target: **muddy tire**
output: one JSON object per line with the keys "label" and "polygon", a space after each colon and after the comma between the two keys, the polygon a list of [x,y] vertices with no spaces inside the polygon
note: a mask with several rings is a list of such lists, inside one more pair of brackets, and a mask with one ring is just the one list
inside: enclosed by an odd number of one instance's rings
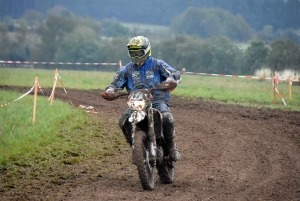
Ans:
{"label": "muddy tire", "polygon": [[134,138],[133,160],[134,163],[137,167],[138,173],[143,189],[151,191],[154,190],[155,180],[155,175],[154,171],[155,169],[149,162],[149,152],[145,145],[146,134],[142,131],[137,131]]}

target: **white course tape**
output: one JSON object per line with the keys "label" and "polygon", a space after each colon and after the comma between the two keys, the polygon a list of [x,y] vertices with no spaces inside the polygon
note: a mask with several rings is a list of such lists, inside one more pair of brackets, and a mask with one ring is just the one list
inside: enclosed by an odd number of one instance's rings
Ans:
{"label": "white course tape", "polygon": [[5,104],[1,104],[0,107],[6,106],[12,103],[13,102],[17,101],[21,99],[27,95],[32,92],[35,87],[35,84],[30,90],[18,98],[11,102]]}
{"label": "white course tape", "polygon": [[13,101],[18,101],[19,100],[27,95],[32,92],[35,86],[35,84],[30,90],[17,99]]}

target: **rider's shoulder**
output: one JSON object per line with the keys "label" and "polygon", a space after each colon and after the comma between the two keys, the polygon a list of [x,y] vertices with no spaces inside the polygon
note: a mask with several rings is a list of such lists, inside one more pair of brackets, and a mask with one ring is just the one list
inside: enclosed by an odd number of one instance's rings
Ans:
{"label": "rider's shoulder", "polygon": [[132,62],[131,62],[127,64],[120,69],[120,70],[124,71],[128,71],[126,70],[133,68],[133,66]]}
{"label": "rider's shoulder", "polygon": [[147,65],[152,66],[161,66],[165,64],[165,62],[163,60],[152,57],[149,57],[146,63]]}
{"label": "rider's shoulder", "polygon": [[160,59],[154,59],[156,63],[156,65],[166,65],[167,64],[164,60]]}

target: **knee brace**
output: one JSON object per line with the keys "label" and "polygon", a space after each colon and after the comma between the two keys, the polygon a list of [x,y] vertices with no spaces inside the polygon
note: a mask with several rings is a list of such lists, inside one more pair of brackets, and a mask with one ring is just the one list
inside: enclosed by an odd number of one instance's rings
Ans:
{"label": "knee brace", "polygon": [[173,127],[174,122],[173,115],[169,112],[164,112],[162,113],[163,117],[163,124],[164,128],[166,126],[168,127],[169,126]]}
{"label": "knee brace", "polygon": [[166,143],[171,144],[169,143],[173,143],[175,136],[174,122],[173,115],[169,112],[164,112],[163,114],[162,112],[163,118],[163,131],[164,137],[166,141]]}

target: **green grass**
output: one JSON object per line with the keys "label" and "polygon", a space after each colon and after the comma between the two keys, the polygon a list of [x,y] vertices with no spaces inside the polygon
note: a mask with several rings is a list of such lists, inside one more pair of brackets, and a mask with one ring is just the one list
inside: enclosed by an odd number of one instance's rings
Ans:
{"label": "green grass", "polygon": [[[49,103],[45,97],[38,97],[36,120],[34,124],[32,123],[33,111],[33,96],[26,96],[19,100],[1,108],[0,119],[0,129],[1,133],[0,140],[0,164],[6,164],[11,159],[15,159],[26,156],[29,152],[29,155],[39,150],[46,145],[57,143],[57,131],[60,131],[61,122],[69,120],[75,117],[75,123],[71,127],[75,126],[82,123],[86,117],[81,111],[72,108],[65,103],[58,101],[50,107]],[[6,91],[1,92],[0,102],[6,102],[20,96],[22,94]]]}
{"label": "green grass", "polygon": [[246,78],[207,77],[203,76],[193,75],[183,75],[183,80],[176,90],[174,91],[173,95],[183,96],[193,98],[198,98],[200,97],[205,99],[218,101],[236,104],[239,104],[256,107],[264,107],[284,109],[295,110],[300,111],[300,86],[295,83],[292,86],[292,98],[290,101],[288,86],[287,82],[280,82],[275,86],[282,95],[287,105],[285,106],[277,93],[276,95],[276,105],[274,105],[274,97],[272,84],[272,80],[258,80]]}
{"label": "green grass", "polygon": [[[37,76],[39,80],[40,87],[53,87],[54,80],[55,70],[32,69],[12,68],[0,68],[0,85],[26,86],[33,86],[35,81],[35,77]],[[106,87],[108,82],[109,84],[115,73],[110,72],[84,71],[78,71],[58,70],[60,77],[64,84],[66,88],[89,89],[97,89]],[[57,82],[57,87],[62,87],[60,81]]]}
{"label": "green grass", "polygon": [[[277,86],[278,91],[282,94],[287,105],[286,108],[277,94],[276,96],[277,104],[274,106],[273,95],[272,80],[260,80],[245,78],[214,77],[195,75],[182,75],[182,81],[174,92],[172,92],[173,95],[182,96],[189,98],[201,98],[211,100],[257,107],[264,107],[294,110],[300,111],[300,85],[296,82],[292,87],[292,100],[289,99],[288,82],[280,82]],[[104,89],[112,80],[116,72],[78,71],[59,70],[59,73],[66,88],[87,89]],[[0,85],[9,85],[26,86],[31,87],[34,83],[35,76],[38,76],[41,87],[52,87],[54,79],[54,70],[22,69],[0,68]],[[56,87],[61,87],[60,81],[58,82]]]}
{"label": "green grass", "polygon": [[[60,184],[69,178],[85,172],[85,170],[78,169],[74,170],[72,165],[83,164],[87,161],[92,159],[97,167],[97,163],[106,163],[108,155],[112,155],[119,145],[123,143],[123,136],[117,134],[109,129],[100,119],[92,118],[94,115],[87,114],[84,110],[73,108],[70,104],[56,100],[51,107],[46,97],[38,97],[37,104],[37,112],[35,124],[32,123],[33,109],[33,95],[28,95],[21,99],[6,106],[0,107],[0,193],[8,192],[12,189],[16,188],[20,190],[32,186],[38,189],[41,184],[45,185]],[[9,91],[0,91],[0,103],[8,103],[20,96],[23,94]],[[95,170],[95,174],[100,174],[99,170]]]}

